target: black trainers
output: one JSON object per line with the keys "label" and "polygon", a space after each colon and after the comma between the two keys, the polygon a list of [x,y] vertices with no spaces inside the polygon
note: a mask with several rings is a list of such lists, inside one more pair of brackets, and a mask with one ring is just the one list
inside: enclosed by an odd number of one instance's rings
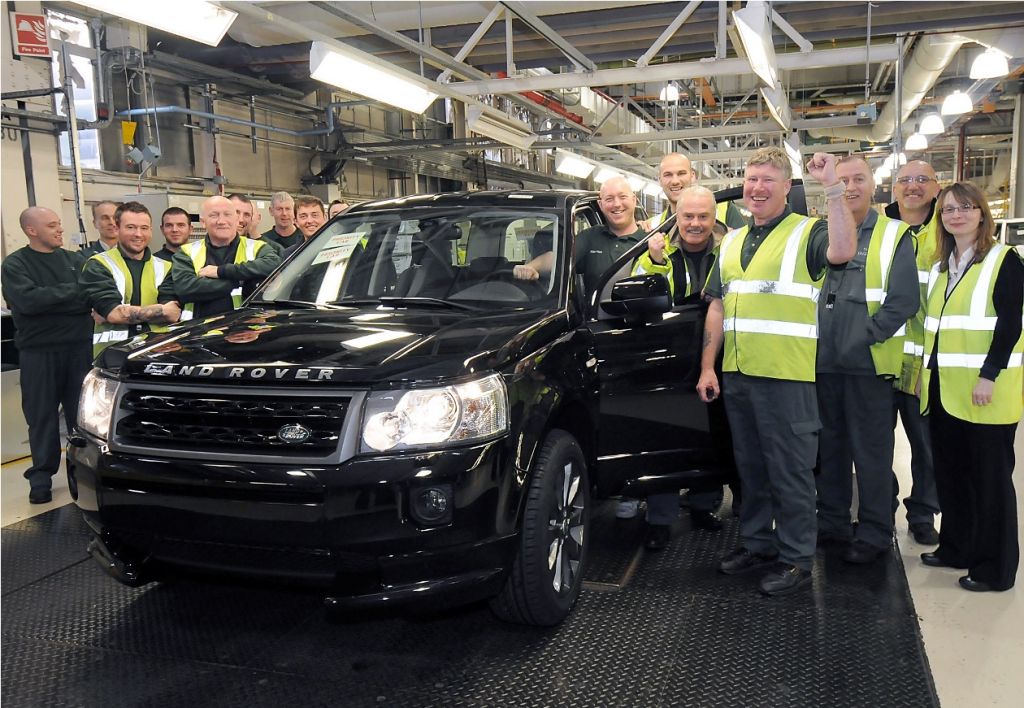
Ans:
{"label": "black trainers", "polygon": [[719,572],[730,575],[739,574],[771,566],[776,562],[777,554],[765,555],[751,552],[745,548],[741,547],[736,549],[723,559],[719,565]]}
{"label": "black trainers", "polygon": [[645,540],[645,547],[649,550],[656,551],[661,550],[668,545],[671,535],[671,528],[669,525],[657,524],[648,524]]}
{"label": "black trainers", "polygon": [[937,545],[939,542],[939,536],[932,522],[920,522],[909,525],[910,532],[916,542],[922,545]]}
{"label": "black trainers", "polygon": [[30,489],[29,500],[31,504],[44,504],[52,501],[52,492],[50,488],[42,487],[34,487]]}
{"label": "black trainers", "polygon": [[775,569],[761,578],[759,585],[760,592],[765,595],[773,597],[788,595],[797,591],[802,587],[809,584],[812,574],[810,570],[805,570],[786,563],[778,563]]}

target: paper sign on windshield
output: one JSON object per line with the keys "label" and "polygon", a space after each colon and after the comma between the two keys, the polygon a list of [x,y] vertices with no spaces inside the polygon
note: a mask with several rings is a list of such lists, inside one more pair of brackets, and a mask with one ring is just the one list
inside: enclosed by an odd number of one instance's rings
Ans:
{"label": "paper sign on windshield", "polygon": [[364,236],[362,233],[347,233],[334,235],[328,241],[312,262],[312,264],[317,264],[327,262],[333,262],[341,260],[347,260],[351,255],[354,250]]}

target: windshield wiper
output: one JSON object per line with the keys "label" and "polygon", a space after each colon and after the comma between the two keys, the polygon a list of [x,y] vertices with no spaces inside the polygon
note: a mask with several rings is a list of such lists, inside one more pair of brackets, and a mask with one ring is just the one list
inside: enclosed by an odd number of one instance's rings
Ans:
{"label": "windshield wiper", "polygon": [[416,306],[439,307],[475,311],[479,310],[480,308],[457,302],[431,297],[411,297],[389,296],[383,296],[379,298],[380,304],[387,306]]}
{"label": "windshield wiper", "polygon": [[339,309],[338,305],[331,303],[315,303],[307,301],[284,299],[269,300],[256,300],[251,303],[253,305],[263,305],[283,307],[291,307],[303,309],[318,309],[322,308],[329,309]]}

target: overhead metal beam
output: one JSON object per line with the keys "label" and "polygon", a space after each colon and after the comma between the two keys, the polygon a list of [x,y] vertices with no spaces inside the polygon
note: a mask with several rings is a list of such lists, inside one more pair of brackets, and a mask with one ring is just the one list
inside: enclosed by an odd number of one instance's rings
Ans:
{"label": "overhead metal beam", "polygon": [[701,4],[700,0],[692,0],[688,4],[673,20],[651,46],[637,61],[636,67],[647,67],[650,61],[675,34],[678,30]]}
{"label": "overhead metal beam", "polygon": [[[477,45],[482,38],[490,29],[494,23],[502,14],[504,10],[501,5],[495,4],[488,15],[477,28],[459,51],[454,58],[456,62],[463,62],[468,55]],[[452,71],[446,69],[438,78],[438,82],[447,82],[451,75]]]}
{"label": "overhead metal beam", "polygon": [[[715,127],[657,131],[648,133],[599,136],[592,138],[592,142],[607,145],[621,145],[673,140],[682,140],[733,136],[738,135],[786,132],[774,120],[757,123],[735,124]],[[791,130],[805,130],[811,128],[857,126],[857,117],[852,115],[818,119],[795,120],[791,122]]]}
{"label": "overhead metal beam", "polygon": [[[802,146],[800,150],[801,154],[811,155],[817,152],[838,153],[845,153],[860,152],[861,142],[844,142],[842,143],[821,144]],[[756,151],[752,149],[739,149],[733,150],[695,153],[689,156],[691,161],[740,159],[752,156]]]}
{"label": "overhead metal beam", "polygon": [[572,44],[530,10],[525,3],[508,0],[503,0],[499,3],[513,12],[528,26],[547,40],[562,52],[579,70],[596,71],[596,64]]}
{"label": "overhead metal beam", "polygon": [[771,15],[773,23],[777,26],[798,45],[801,51],[805,53],[813,50],[813,45],[788,23],[778,12],[773,9]]}
{"label": "overhead metal beam", "polygon": [[[626,84],[688,79],[704,76],[731,76],[750,74],[750,65],[746,58],[730,58],[695,62],[660,64],[643,67],[631,67],[572,73],[451,83],[453,90],[466,95],[515,93],[525,91],[538,91],[585,87],[616,86]],[[866,46],[820,50],[805,53],[797,52],[776,55],[778,68],[782,70],[802,70],[848,66],[852,64],[864,64],[870,57],[871,62],[895,61],[899,50],[894,43],[871,45],[869,57]]]}

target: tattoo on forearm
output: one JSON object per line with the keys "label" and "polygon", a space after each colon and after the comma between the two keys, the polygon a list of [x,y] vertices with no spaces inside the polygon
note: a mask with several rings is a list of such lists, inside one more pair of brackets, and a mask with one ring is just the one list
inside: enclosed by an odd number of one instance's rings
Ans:
{"label": "tattoo on forearm", "polygon": [[130,324],[139,324],[163,317],[163,310],[162,306],[158,304],[144,307],[132,307],[129,311],[128,319]]}

